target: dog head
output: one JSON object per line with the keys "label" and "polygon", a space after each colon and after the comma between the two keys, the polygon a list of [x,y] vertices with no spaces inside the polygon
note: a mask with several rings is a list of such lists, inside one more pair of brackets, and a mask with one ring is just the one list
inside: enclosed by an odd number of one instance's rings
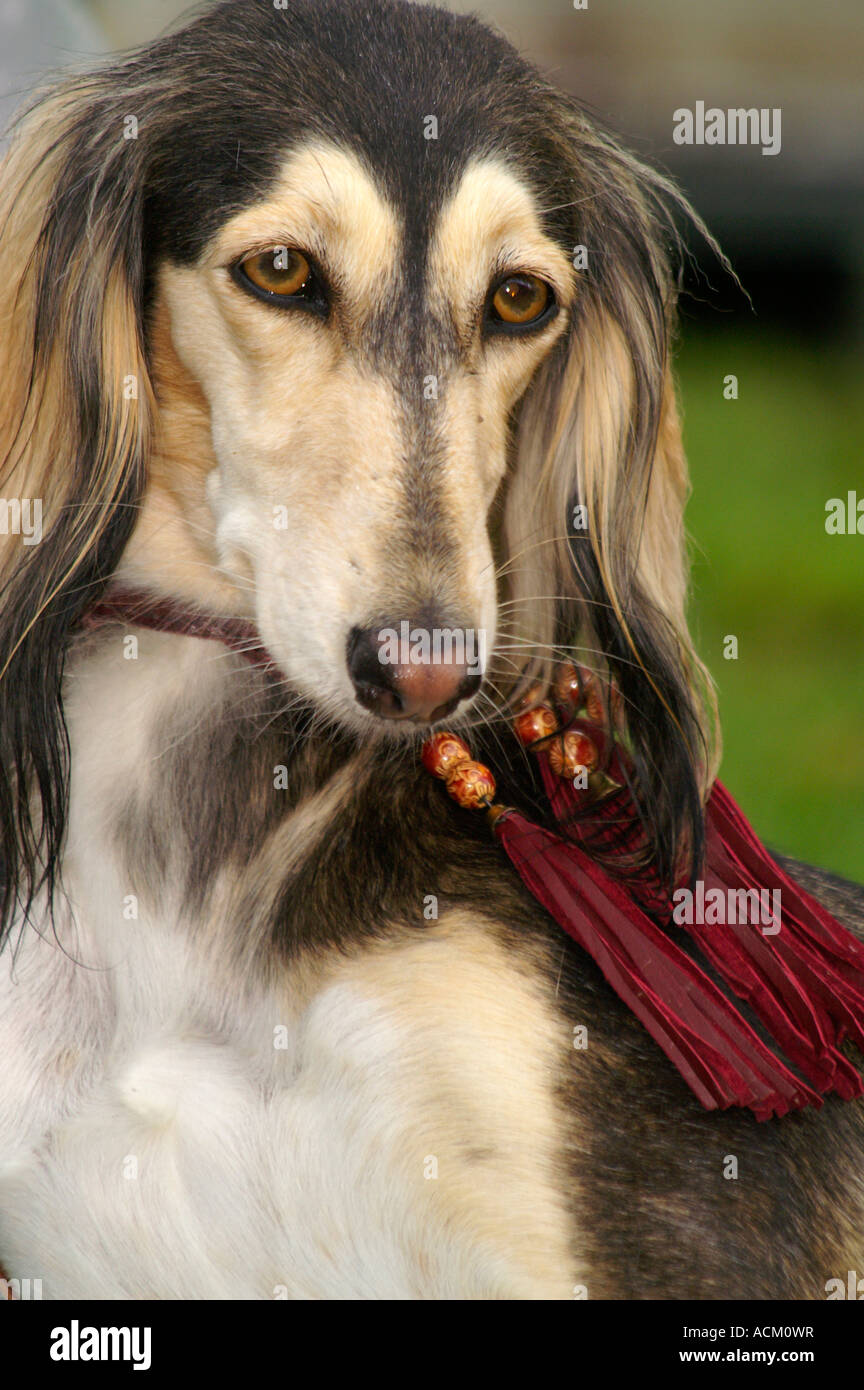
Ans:
{"label": "dog head", "polygon": [[[71,632],[102,586],[118,581],[214,614],[251,618],[291,688],[341,726],[402,732],[480,702],[498,705],[563,651],[616,677],[658,853],[671,861],[683,828],[697,842],[700,802],[713,771],[709,688],[686,631],[682,511],[687,483],[667,358],[675,294],[667,256],[676,190],[630,155],[480,22],[400,0],[287,0],[220,4],[177,34],[45,94],[21,123],[4,171],[0,288],[9,392],[0,427],[5,495],[41,499],[45,536],[29,549],[14,535],[5,546],[0,662],[11,778],[2,796],[5,849],[61,832],[63,770],[59,683]],[[25,828],[15,787],[35,780],[42,794],[41,829]],[[42,712],[38,739],[19,710],[29,700]]]}

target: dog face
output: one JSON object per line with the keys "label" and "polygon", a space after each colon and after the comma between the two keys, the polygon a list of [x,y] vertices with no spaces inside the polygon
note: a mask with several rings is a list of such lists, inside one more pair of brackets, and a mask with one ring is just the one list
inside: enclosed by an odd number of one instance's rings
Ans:
{"label": "dog face", "polygon": [[[163,260],[158,269],[155,314],[167,360],[156,359],[162,399],[179,393],[167,362],[175,352],[188,376],[167,419],[186,422],[198,413],[201,445],[188,485],[198,536],[212,535],[212,558],[294,687],[342,722],[370,722],[385,714],[396,729],[451,708],[480,685],[481,656],[494,643],[498,585],[487,522],[506,469],[509,415],[545,355],[567,326],[576,275],[562,249],[544,230],[533,191],[497,156],[474,159],[457,172],[412,250],[403,209],[353,151],[331,143],[299,141],[265,195],[225,221],[190,265]],[[163,464],[153,477],[151,507],[164,516],[183,449],[182,433],[167,428],[162,437]],[[389,684],[384,684],[387,650],[374,651],[380,633],[405,633],[431,633],[427,659],[405,663],[397,647]],[[159,550],[150,537],[131,546],[141,579],[160,585]],[[424,186],[406,182],[401,206],[421,204]],[[433,634],[453,632],[449,652]]]}

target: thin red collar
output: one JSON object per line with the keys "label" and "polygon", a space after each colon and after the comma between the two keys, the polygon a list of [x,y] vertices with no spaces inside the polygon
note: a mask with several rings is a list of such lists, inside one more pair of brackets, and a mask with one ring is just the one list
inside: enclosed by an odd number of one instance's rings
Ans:
{"label": "thin red collar", "polygon": [[85,613],[81,621],[82,629],[93,630],[112,622],[122,622],[158,631],[220,642],[235,651],[253,665],[270,670],[276,665],[261,640],[256,626],[250,621],[239,618],[216,616],[187,608],[178,601],[119,586],[112,589]]}

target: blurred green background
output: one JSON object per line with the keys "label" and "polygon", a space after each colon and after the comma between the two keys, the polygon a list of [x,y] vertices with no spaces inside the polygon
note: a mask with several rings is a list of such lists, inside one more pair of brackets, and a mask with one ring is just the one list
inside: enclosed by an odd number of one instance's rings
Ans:
{"label": "blurred green background", "polygon": [[[864,498],[862,352],[864,341],[864,128],[860,85],[864,62],[863,0],[757,0],[582,0],[578,10],[571,0],[450,0],[498,26],[557,83],[575,94],[641,154],[670,170],[719,238],[752,298],[752,309],[727,276],[694,246],[705,278],[692,280],[678,357],[693,494],[688,517],[694,552],[692,620],[700,649],[718,684],[726,745],[721,774],[769,845],[864,881],[864,536],[829,536],[825,530],[825,502],[852,489]],[[92,54],[153,38],[189,7],[185,0],[0,0],[0,117],[7,115],[41,72]],[[673,112],[702,100],[709,106],[779,109],[782,113],[782,152],[766,158],[759,148],[678,146],[672,141]],[[738,376],[739,399],[723,400],[723,378]],[[723,660],[723,637],[738,638],[738,660]]]}
{"label": "blurred green background", "polygon": [[[820,348],[754,329],[712,334],[697,330],[686,335],[679,356],[685,435],[694,489],[687,515],[693,555],[692,623],[698,646],[717,683],[724,734],[722,777],[763,836],[775,847],[864,881],[864,538],[825,532],[826,499],[842,496],[858,481],[858,495],[864,498],[864,470],[860,465],[864,418],[860,357],[839,345]],[[724,400],[722,379],[731,372],[738,377],[739,399]],[[738,660],[723,659],[724,637],[738,637]]]}

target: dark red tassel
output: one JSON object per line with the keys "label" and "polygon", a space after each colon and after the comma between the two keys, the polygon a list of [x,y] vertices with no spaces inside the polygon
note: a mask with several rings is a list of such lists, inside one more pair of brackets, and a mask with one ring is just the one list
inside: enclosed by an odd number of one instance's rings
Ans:
{"label": "dark red tassel", "polygon": [[759,922],[717,924],[683,923],[713,965],[739,997],[746,999],[790,1059],[822,1093],[835,1092],[846,1100],[864,1094],[864,1082],[855,1067],[837,1048],[847,1036],[864,1051],[864,947],[773,860],[726,789],[718,781],[707,804],[705,894],[719,888],[728,904],[729,889],[779,892],[780,909],[777,921],[765,935]]}
{"label": "dark red tassel", "polygon": [[785,1067],[702,970],[638,907],[629,894],[580,849],[536,825],[517,812],[507,810],[495,822],[496,835],[529,890],[545,906],[561,927],[591,955],[612,987],[645,1026],[707,1109],[724,1108],[734,1104],[751,1107],[761,1120],[808,1104],[821,1105],[821,1098]]}
{"label": "dark red tassel", "polygon": [[[864,1094],[863,1078],[838,1047],[847,1036],[864,1052],[864,947],[774,861],[727,790],[716,781],[706,808],[706,853],[702,881],[705,897],[717,888],[728,905],[730,890],[780,891],[780,930],[764,934],[760,922],[680,922],[734,994],[747,1002],[786,1055],[820,1093],[851,1099]],[[572,850],[585,845],[622,865],[622,879],[631,898],[664,924],[674,920],[669,896],[648,864],[637,872],[628,867],[644,856],[647,841],[618,751],[613,749],[606,766],[622,783],[621,788],[595,804],[550,770],[546,752],[538,752],[538,763],[553,813]],[[577,719],[574,723],[597,740],[602,732]],[[660,932],[660,943],[670,941],[665,932]],[[614,878],[607,879],[614,889],[620,886]],[[811,1103],[814,1094],[804,1088]]]}

